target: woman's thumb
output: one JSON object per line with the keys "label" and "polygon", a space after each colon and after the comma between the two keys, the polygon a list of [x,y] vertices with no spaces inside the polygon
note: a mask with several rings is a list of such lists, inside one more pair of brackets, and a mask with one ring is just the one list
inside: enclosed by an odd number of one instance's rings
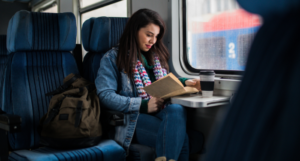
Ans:
{"label": "woman's thumb", "polygon": [[187,83],[188,81],[187,85],[195,85],[196,83],[196,81],[192,80],[188,80]]}

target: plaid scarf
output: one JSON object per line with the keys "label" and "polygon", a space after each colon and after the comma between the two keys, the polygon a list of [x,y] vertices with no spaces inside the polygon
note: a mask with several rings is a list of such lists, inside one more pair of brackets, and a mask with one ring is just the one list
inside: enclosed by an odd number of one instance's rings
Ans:
{"label": "plaid scarf", "polygon": [[[143,65],[140,61],[138,59],[135,67],[133,70],[134,70],[134,80],[137,90],[139,97],[140,97],[144,100],[148,100],[152,97],[143,89],[145,86],[151,85],[151,81]],[[154,59],[154,68],[153,68],[156,80],[162,78],[167,75],[167,70],[161,67],[160,61],[159,60],[157,56],[155,56]]]}

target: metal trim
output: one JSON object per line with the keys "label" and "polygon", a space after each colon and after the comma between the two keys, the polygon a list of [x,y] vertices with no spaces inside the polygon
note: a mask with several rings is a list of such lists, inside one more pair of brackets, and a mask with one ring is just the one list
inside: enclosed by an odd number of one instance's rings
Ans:
{"label": "metal trim", "polygon": [[[82,14],[90,11],[96,9],[109,5],[113,3],[115,3],[120,1],[122,0],[106,0],[104,1],[98,2],[94,4],[87,6],[83,8],[80,7],[80,14]],[[79,5],[81,5],[80,2]]]}

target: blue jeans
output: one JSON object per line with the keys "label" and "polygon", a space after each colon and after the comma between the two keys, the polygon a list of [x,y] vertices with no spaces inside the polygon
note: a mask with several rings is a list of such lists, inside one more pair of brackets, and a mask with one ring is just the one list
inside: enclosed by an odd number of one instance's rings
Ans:
{"label": "blue jeans", "polygon": [[152,147],[156,149],[156,157],[166,156],[167,160],[172,159],[179,161],[189,161],[189,142],[188,137],[186,131],[186,113],[185,108],[180,105],[176,104],[171,104],[156,114],[154,115],[145,114],[141,114],[138,118],[135,134],[135,140],[140,144]]}

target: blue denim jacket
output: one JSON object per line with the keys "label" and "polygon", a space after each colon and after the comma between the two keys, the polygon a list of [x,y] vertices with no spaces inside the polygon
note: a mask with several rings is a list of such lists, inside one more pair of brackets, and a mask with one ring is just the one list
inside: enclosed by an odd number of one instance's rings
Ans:
{"label": "blue denim jacket", "polygon": [[127,151],[131,143],[134,134],[137,121],[139,115],[139,111],[141,103],[141,97],[138,97],[135,86],[133,80],[132,82],[124,71],[119,71],[117,67],[116,62],[118,48],[113,48],[106,53],[101,60],[100,67],[98,71],[97,76],[95,83],[97,90],[97,94],[99,97],[101,104],[101,106],[112,110],[124,112],[125,114],[125,124],[122,126],[116,126],[116,132],[114,138],[118,144],[119,143]]}

